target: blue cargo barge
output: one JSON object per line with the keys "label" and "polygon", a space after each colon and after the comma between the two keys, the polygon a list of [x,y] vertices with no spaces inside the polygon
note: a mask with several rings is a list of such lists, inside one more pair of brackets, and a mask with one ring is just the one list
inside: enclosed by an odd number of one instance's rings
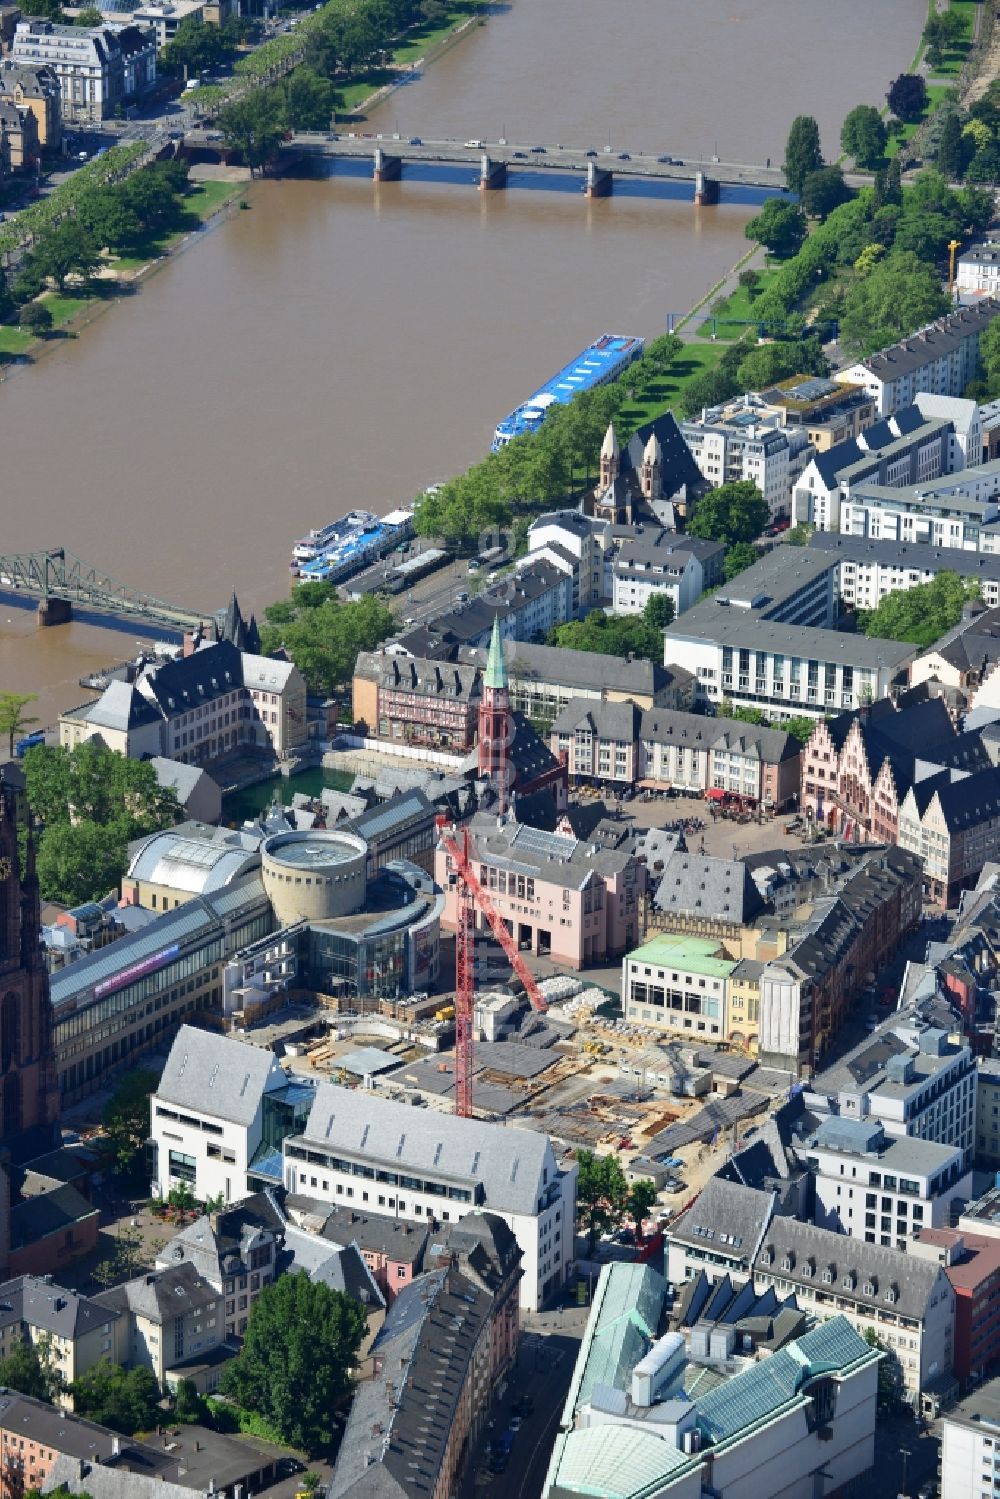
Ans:
{"label": "blue cargo barge", "polygon": [[576,394],[617,379],[643,352],[644,339],[635,336],[604,334],[536,391],[532,397],[497,425],[491,449],[496,453],[517,435],[537,431],[552,404],[568,404]]}

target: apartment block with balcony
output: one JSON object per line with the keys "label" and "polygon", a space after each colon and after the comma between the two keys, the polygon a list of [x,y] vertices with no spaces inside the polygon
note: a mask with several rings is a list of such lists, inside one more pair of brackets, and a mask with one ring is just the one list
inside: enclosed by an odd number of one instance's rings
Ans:
{"label": "apartment block with balcony", "polygon": [[910,404],[920,391],[959,398],[977,372],[980,337],[1000,311],[1000,303],[989,297],[973,307],[961,307],[911,334],[894,345],[838,372],[834,378],[839,382],[861,386],[875,398],[880,416],[887,416]]}

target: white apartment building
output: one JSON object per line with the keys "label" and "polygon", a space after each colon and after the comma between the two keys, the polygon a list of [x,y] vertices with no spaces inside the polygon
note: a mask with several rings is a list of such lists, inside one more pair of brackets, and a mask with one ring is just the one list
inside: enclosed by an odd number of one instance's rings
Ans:
{"label": "white apartment building", "polygon": [[955,1040],[913,1011],[894,1014],[833,1066],[817,1074],[803,1090],[807,1109],[820,1116],[881,1123],[887,1136],[909,1136],[960,1148],[966,1164],[971,1164],[974,1152],[977,1071],[967,1040]]}
{"label": "white apartment building", "polygon": [[287,1087],[289,1079],[272,1053],[241,1041],[183,1025],[174,1040],[161,1080],[151,1100],[151,1134],[155,1155],[151,1184],[152,1196],[165,1199],[173,1188],[185,1183],[200,1202],[221,1197],[225,1202],[238,1201],[247,1194],[247,1171],[263,1138],[264,1098]]}
{"label": "white apartment building", "polygon": [[543,557],[564,570],[568,558],[577,576],[577,588],[574,598],[574,609],[584,611],[600,604],[608,595],[606,584],[606,561],[611,545],[611,525],[605,520],[586,516],[577,510],[562,510],[543,514],[531,523],[528,533],[529,557]]}
{"label": "white apartment building", "polygon": [[45,65],[55,73],[60,85],[63,122],[96,122],[109,117],[129,99],[145,94],[156,81],[156,32],[133,25],[104,25],[92,28],[63,25],[36,18],[17,22],[10,55],[16,64]]}
{"label": "white apartment building", "polygon": [[964,551],[957,548],[848,536],[843,533],[816,533],[811,540],[811,548],[837,559],[837,592],[842,603],[852,608],[871,610],[890,594],[930,583],[943,571],[955,572],[963,579],[976,584],[984,605],[989,609],[1000,603],[1000,554]]}
{"label": "white apartment building", "polygon": [[728,699],[738,706],[759,708],[774,719],[805,714],[817,716],[884,697],[917,653],[915,646],[834,631],[836,559],[811,548],[779,547],[668,626],[664,638],[664,665],[679,665],[697,679],[700,698],[716,704]]}
{"label": "white apartment building", "polygon": [[942,1422],[940,1486],[940,1499],[995,1499],[1000,1489],[1000,1379],[994,1378],[973,1391],[945,1413]]}
{"label": "white apartment building", "polygon": [[563,1286],[573,1262],[576,1209],[576,1167],[560,1168],[547,1135],[410,1107],[364,1092],[321,1083],[304,1131],[284,1140],[284,1182],[288,1191],[340,1206],[350,1206],[425,1225],[457,1221],[474,1208],[500,1215],[514,1234],[522,1253],[521,1307],[536,1311]]}
{"label": "white apartment building", "polygon": [[623,540],[618,549],[612,565],[613,590],[612,605],[614,614],[641,614],[653,594],[664,594],[672,600],[676,615],[693,606],[706,588],[722,581],[725,547],[720,543],[653,529]]}
{"label": "white apartment building", "polygon": [[922,1392],[932,1390],[950,1378],[954,1344],[955,1295],[943,1268],[934,1262],[818,1227],[790,1217],[773,1216],[761,1243],[753,1269],[756,1289],[771,1287],[779,1294],[794,1293],[801,1309],[818,1318],[844,1316],[861,1335],[873,1332],[894,1357],[891,1367],[908,1402],[918,1407]]}
{"label": "white apartment building", "polygon": [[965,1164],[961,1148],[911,1137],[888,1136],[879,1121],[829,1117],[800,1151],[815,1180],[815,1225],[873,1244],[908,1252],[911,1242],[924,1228],[950,1226],[951,1202],[971,1195],[971,1169]]}
{"label": "white apartment building", "polygon": [[953,426],[949,418],[925,417],[913,404],[832,448],[814,455],[793,488],[793,522],[808,523],[820,530],[836,531],[844,528],[843,506],[858,485],[878,485],[888,489],[928,482],[947,472],[952,449]]}
{"label": "white apartment building", "polygon": [[911,403],[918,392],[929,392],[947,396],[959,397],[977,372],[979,338],[1000,310],[1000,303],[989,297],[974,307],[962,307],[919,330],[889,348],[838,372],[834,378],[840,382],[863,386],[877,400],[879,415],[886,416]]}
{"label": "white apartment building", "polygon": [[959,475],[945,474],[934,480],[911,487],[891,487],[867,483],[854,487],[840,506],[840,530],[848,536],[994,553],[1000,550],[1000,461],[965,468]]}
{"label": "white apartment building", "polygon": [[812,455],[813,449],[803,429],[782,426],[778,414],[769,414],[760,409],[760,398],[746,396],[741,401],[703,411],[701,417],[682,423],[680,430],[703,477],[715,487],[737,480],[753,482],[766,500],[772,520],[790,515],[791,489]]}
{"label": "white apartment building", "polygon": [[949,438],[947,468],[949,472],[957,472],[968,466],[978,465],[981,461],[984,437],[982,409],[976,400],[963,397],[938,394],[928,391],[915,394],[913,405],[928,420],[938,418],[950,421],[952,428]]}
{"label": "white apartment building", "polygon": [[958,258],[956,270],[956,284],[959,294],[983,297],[996,297],[1000,291],[1000,241],[993,237],[988,237],[986,241],[972,246]]}

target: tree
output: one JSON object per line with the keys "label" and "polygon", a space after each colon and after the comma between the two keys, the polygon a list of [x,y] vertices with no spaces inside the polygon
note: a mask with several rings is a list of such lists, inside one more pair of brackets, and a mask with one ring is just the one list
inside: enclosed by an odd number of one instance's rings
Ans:
{"label": "tree", "polygon": [[20,327],[34,333],[40,337],[44,337],[51,331],[53,324],[52,313],[44,303],[37,301],[31,301],[19,311],[18,322]]}
{"label": "tree", "polygon": [[335,112],[337,93],[331,81],[304,64],[294,69],[282,83],[281,116],[286,129],[300,131],[320,131],[329,129]]}
{"label": "tree", "polygon": [[256,88],[235,102],[226,105],[220,113],[218,122],[226,144],[239,153],[252,173],[264,168],[274,155],[282,138],[285,128],[279,113],[279,102],[273,90]]}
{"label": "tree", "polygon": [[197,73],[210,71],[224,62],[233,50],[218,26],[206,24],[200,17],[186,16],[179,24],[173,38],[161,49],[160,60],[168,71],[182,71],[185,78]]}
{"label": "tree", "polygon": [[224,1368],[221,1389],[240,1405],[263,1416],[289,1445],[312,1452],[329,1446],[335,1436],[337,1411],[350,1393],[352,1370],[366,1325],[365,1309],[350,1297],[311,1280],[305,1272],[282,1275],[277,1281],[264,1287],[252,1306],[241,1353]]}
{"label": "tree", "polygon": [[629,1190],[623,1169],[616,1155],[596,1155],[590,1150],[577,1150],[577,1199],[579,1219],[585,1224],[591,1252],[599,1234],[620,1225],[628,1200]]}
{"label": "tree", "polygon": [[977,596],[978,590],[975,585],[967,584],[954,572],[944,571],[937,575],[931,583],[889,593],[873,611],[858,611],[858,623],[863,633],[871,638],[884,638],[911,643],[927,648],[961,619],[963,609],[969,598]]}
{"label": "tree", "polygon": [[720,365],[690,380],[682,390],[678,403],[682,417],[688,417],[698,414],[702,409],[721,404],[738,391],[739,385],[735,372],[727,370]]}
{"label": "tree", "polygon": [[42,1400],[51,1400],[50,1383],[37,1350],[31,1341],[24,1340],[15,1344],[10,1353],[0,1361],[0,1387],[5,1387]]}
{"label": "tree", "polygon": [[180,811],[174,791],[161,788],[152,765],[93,744],[81,744],[72,749],[36,745],[24,757],[27,799],[31,810],[43,825],[37,856],[37,869],[43,896],[73,905],[103,896],[118,886],[126,861],[128,841],[179,821]]}
{"label": "tree", "polygon": [[764,205],[760,212],[745,225],[744,233],[747,238],[763,245],[772,255],[783,257],[795,255],[801,246],[806,234],[805,218],[797,205],[783,198],[771,197]]}
{"label": "tree", "polygon": [[816,528],[810,523],[801,523],[791,528],[786,534],[785,543],[795,546],[808,546]]}
{"label": "tree", "polygon": [[70,1387],[76,1412],[122,1433],[130,1435],[139,1430],[147,1430],[156,1425],[161,1396],[156,1378],[151,1369],[139,1367],[127,1371],[103,1358],[74,1381]]}
{"label": "tree", "polygon": [[860,104],[850,111],[843,122],[840,138],[842,149],[853,158],[857,166],[866,169],[873,169],[884,155],[887,141],[886,127],[878,109],[872,105]]}
{"label": "tree", "polygon": [[665,630],[673,621],[676,613],[674,601],[667,592],[653,592],[649,595],[643,610],[643,621],[654,630]]}
{"label": "tree", "polygon": [[800,115],[793,120],[786,143],[784,169],[789,189],[800,194],[806,177],[823,166],[818,124],[812,116]]}
{"label": "tree", "polygon": [[547,643],[564,649],[579,650],[628,658],[632,656],[649,659],[659,662],[663,656],[662,627],[650,624],[643,615],[608,615],[599,609],[594,609],[584,619],[571,621],[556,627],[549,634]]}
{"label": "tree", "polygon": [[144,1162],[144,1149],[150,1126],[150,1097],[157,1087],[158,1077],[155,1072],[141,1067],[130,1070],[121,1078],[105,1108],[103,1116],[103,1147],[117,1177],[134,1178]]}
{"label": "tree", "polygon": [[747,352],[740,362],[737,373],[739,388],[744,391],[759,391],[779,381],[798,374],[826,374],[829,365],[816,338],[806,340],[789,340],[761,344]]}
{"label": "tree", "polygon": [[843,342],[863,353],[886,347],[948,310],[948,301],[934,267],[920,261],[912,251],[895,251],[851,287],[845,298],[840,326]]}
{"label": "tree", "polygon": [[29,716],[24,711],[28,704],[37,700],[37,693],[21,694],[3,691],[0,695],[0,736],[7,735],[9,756],[13,758],[15,751],[15,740],[25,729],[38,722],[37,717]]}
{"label": "tree", "polygon": [[42,237],[27,258],[34,271],[44,279],[52,279],[60,291],[64,290],[67,278],[74,273],[86,279],[99,262],[98,248],[83,226],[74,219],[67,219]]}
{"label": "tree", "polygon": [[311,691],[331,695],[350,681],[359,652],[374,649],[394,631],[396,623],[394,612],[370,594],[357,602],[341,603],[330,585],[314,585],[323,590],[323,597],[314,603],[304,592],[302,584],[292,592],[292,618],[278,621],[265,611],[265,625],[262,631],[262,649],[265,654],[272,654],[282,647],[302,673]]}
{"label": "tree", "polygon": [[962,128],[957,111],[949,109],[942,124],[936,151],[936,164],[939,169],[950,181],[959,179],[963,174],[965,166],[965,152]]}
{"label": "tree", "polygon": [[637,1239],[642,1239],[643,1222],[649,1217],[657,1198],[657,1190],[655,1185],[650,1179],[639,1179],[632,1184],[627,1197],[625,1208],[627,1214],[632,1220],[635,1226]]}
{"label": "tree", "polygon": [[74,21],[75,26],[90,28],[101,27],[104,23],[104,19],[99,9],[95,6],[87,6],[78,13]]}
{"label": "tree", "polygon": [[211,1424],[211,1414],[207,1402],[199,1392],[191,1379],[181,1379],[177,1385],[174,1399],[173,1418],[183,1424]]}
{"label": "tree", "polygon": [[728,548],[723,563],[724,576],[727,582],[757,562],[760,558],[760,554],[756,546],[751,542],[740,542]]}
{"label": "tree", "polygon": [[898,76],[891,85],[887,95],[887,100],[891,113],[901,121],[912,123],[920,119],[927,105],[927,95],[926,82],[922,75],[905,73]]}
{"label": "tree", "polygon": [[854,263],[854,269],[860,278],[866,276],[885,255],[885,246],[877,241],[866,245]]}
{"label": "tree", "polygon": [[806,213],[815,218],[825,219],[832,211],[851,196],[850,191],[845,182],[841,168],[835,164],[808,174],[803,183],[801,197],[802,206]]}
{"label": "tree", "polygon": [[734,481],[709,492],[698,503],[693,519],[689,521],[687,529],[690,534],[708,539],[722,541],[728,545],[752,541],[761,534],[769,520],[769,509],[759,489],[750,481]]}
{"label": "tree", "polygon": [[883,1407],[894,1407],[899,1400],[903,1379],[901,1370],[894,1350],[890,1349],[873,1328],[867,1327],[863,1335],[868,1346],[885,1354],[878,1364],[877,1391],[878,1404]]}

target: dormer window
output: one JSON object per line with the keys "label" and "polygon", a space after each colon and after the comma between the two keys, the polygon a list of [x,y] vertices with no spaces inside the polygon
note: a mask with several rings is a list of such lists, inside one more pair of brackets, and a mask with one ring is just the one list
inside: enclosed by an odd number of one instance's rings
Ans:
{"label": "dormer window", "polygon": [[849,1291],[854,1291],[856,1284],[856,1279],[853,1273],[847,1273],[842,1280],[842,1288]]}
{"label": "dormer window", "polygon": [[822,1273],[822,1280],[824,1284],[830,1285],[833,1283],[834,1275],[832,1268],[828,1267]]}
{"label": "dormer window", "polygon": [[896,1302],[898,1295],[898,1289],[894,1284],[885,1292],[885,1301],[889,1304],[893,1304]]}
{"label": "dormer window", "polygon": [[876,1285],[871,1281],[866,1281],[863,1288],[865,1296],[872,1298],[876,1295]]}

